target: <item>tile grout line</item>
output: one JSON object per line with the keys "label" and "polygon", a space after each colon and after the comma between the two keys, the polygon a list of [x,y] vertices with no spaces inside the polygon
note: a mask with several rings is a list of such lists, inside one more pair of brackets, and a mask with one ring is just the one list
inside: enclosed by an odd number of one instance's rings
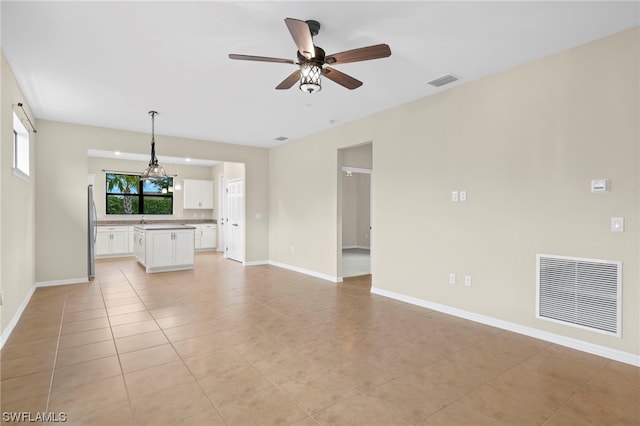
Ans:
{"label": "tile grout line", "polygon": [[[156,317],[152,315],[147,305],[140,296],[137,290],[131,283],[125,271],[121,268],[119,268],[125,279],[136,295],[144,306],[146,310],[152,318],[165,338],[171,346],[180,360],[191,376],[192,376],[203,395],[204,395],[223,421],[229,426],[229,423],[209,397],[202,387],[198,379],[194,376],[192,371],[189,368],[180,354],[175,347],[173,342],[169,339],[164,330],[157,321]],[[134,422],[135,425],[136,423],[135,417],[133,417],[133,408],[131,402],[131,398],[129,395],[128,388],[124,379],[124,372],[121,364],[121,371],[123,371],[123,380],[125,383],[125,387],[127,390],[128,401]],[[120,361],[120,356],[118,351],[118,358]],[[182,305],[185,305],[181,302]]]}
{"label": "tile grout line", "polygon": [[[120,353],[116,344],[116,339],[113,333],[113,328],[107,307],[106,301],[104,297],[104,293],[99,281],[97,282],[98,286],[100,290],[100,293],[106,314],[107,320],[109,325],[109,329],[112,337],[113,343],[121,373],[122,379],[127,397],[127,401],[133,422],[134,426],[136,424],[135,419],[133,413],[133,408],[131,404],[131,400],[128,387],[126,381],[125,376],[120,357]],[[128,284],[131,285],[123,271],[121,267],[118,268],[124,276]]]}
{"label": "tile grout line", "polygon": [[62,315],[61,315],[59,328],[55,352],[52,369],[47,398],[45,409],[45,413],[49,413],[49,407],[51,400],[51,396],[58,357],[59,350],[61,338],[61,334],[63,326],[64,321],[64,317],[66,309],[67,299],[67,294],[65,291],[65,299],[62,308]]}
{"label": "tile grout line", "polygon": [[579,386],[576,386],[576,392],[572,394],[570,398],[569,398],[542,423],[541,426],[542,426],[548,422],[559,412],[566,407],[569,402],[575,398],[580,392],[586,392],[584,388],[614,361],[609,360],[606,364],[595,373],[583,384]]}
{"label": "tile grout line", "polygon": [[[544,349],[540,349],[505,370],[486,380],[477,386],[472,388],[467,392],[448,404],[445,405],[441,408],[430,415],[420,420],[419,422],[423,422],[439,413],[475,392],[484,386],[489,386],[490,388],[497,389],[492,386],[490,382],[494,380],[498,377],[512,370],[534,356],[538,353]],[[471,347],[475,346],[479,343],[489,339],[488,336],[486,339],[482,339],[468,346]],[[461,352],[469,348],[464,348],[454,352],[455,353]],[[549,346],[548,344],[545,348]]]}

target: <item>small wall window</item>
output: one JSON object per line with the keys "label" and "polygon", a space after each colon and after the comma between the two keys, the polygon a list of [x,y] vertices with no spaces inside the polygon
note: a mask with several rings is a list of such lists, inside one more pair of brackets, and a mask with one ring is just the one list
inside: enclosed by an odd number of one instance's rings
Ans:
{"label": "small wall window", "polygon": [[13,171],[14,175],[26,181],[30,181],[30,155],[29,148],[30,142],[29,137],[29,133],[24,126],[22,122],[14,111],[13,116],[13,148],[14,153],[13,158]]}
{"label": "small wall window", "polygon": [[159,215],[173,215],[173,178],[169,177],[160,179],[140,181],[140,175],[132,175],[112,173],[106,173],[106,214],[111,214],[126,215],[130,214]]}

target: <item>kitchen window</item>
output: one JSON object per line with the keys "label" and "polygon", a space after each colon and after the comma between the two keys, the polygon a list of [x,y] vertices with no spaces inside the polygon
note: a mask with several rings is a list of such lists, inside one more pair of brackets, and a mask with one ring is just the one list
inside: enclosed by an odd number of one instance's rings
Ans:
{"label": "kitchen window", "polygon": [[117,215],[136,215],[140,214],[149,215],[173,215],[173,178],[169,177],[165,178],[150,180],[140,180],[140,175],[133,175],[113,173],[106,173],[106,213]]}
{"label": "kitchen window", "polygon": [[18,116],[13,112],[13,148],[14,152],[13,159],[13,174],[17,177],[27,182],[30,182],[30,154],[29,146],[30,142],[29,133]]}

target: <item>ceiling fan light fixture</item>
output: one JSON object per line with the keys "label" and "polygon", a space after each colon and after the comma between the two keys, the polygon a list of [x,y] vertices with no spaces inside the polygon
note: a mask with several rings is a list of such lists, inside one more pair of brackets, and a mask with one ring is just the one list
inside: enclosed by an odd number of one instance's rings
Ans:
{"label": "ceiling fan light fixture", "polygon": [[317,64],[312,62],[308,62],[301,65],[300,69],[301,69],[300,83],[299,87],[301,91],[309,93],[313,93],[317,92],[321,90],[321,78],[322,68]]}
{"label": "ceiling fan light fixture", "polygon": [[166,178],[167,176],[164,168],[160,164],[159,166],[158,160],[155,154],[155,132],[154,125],[155,117],[158,113],[155,111],[149,111],[149,115],[151,115],[152,128],[151,149],[151,156],[150,161],[146,169],[142,173],[140,178],[141,180],[154,179]]}

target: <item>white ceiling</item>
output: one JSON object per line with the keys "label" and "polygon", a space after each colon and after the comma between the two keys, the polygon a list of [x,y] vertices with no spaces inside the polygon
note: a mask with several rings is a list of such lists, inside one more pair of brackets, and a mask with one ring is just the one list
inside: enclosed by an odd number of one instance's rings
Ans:
{"label": "white ceiling", "polygon": [[[109,151],[93,149],[89,149],[87,152],[88,157],[113,159],[120,160],[128,160],[144,162],[149,162],[149,155],[123,152],[117,151]],[[162,155],[161,159],[162,161],[162,165],[167,164],[171,164],[191,166],[197,166],[212,167],[222,163],[221,161],[192,158],[176,157]]]}
{"label": "white ceiling", "polygon": [[[147,1],[113,2],[1,1],[2,49],[36,118],[150,133],[149,110],[157,110],[156,134],[266,147],[281,143],[273,139],[282,136],[295,139],[543,57],[640,24],[638,1],[540,2],[329,1],[189,2]],[[274,87],[295,70],[294,65],[229,60],[227,54],[234,53],[295,59],[296,48],[283,21],[285,17],[320,20],[322,27],[314,42],[329,54],[384,42],[391,46],[391,58],[334,66],[365,83],[352,92],[324,78],[322,91],[311,95],[298,90],[276,91]],[[461,77],[460,81],[438,90],[425,83],[449,72]]]}

